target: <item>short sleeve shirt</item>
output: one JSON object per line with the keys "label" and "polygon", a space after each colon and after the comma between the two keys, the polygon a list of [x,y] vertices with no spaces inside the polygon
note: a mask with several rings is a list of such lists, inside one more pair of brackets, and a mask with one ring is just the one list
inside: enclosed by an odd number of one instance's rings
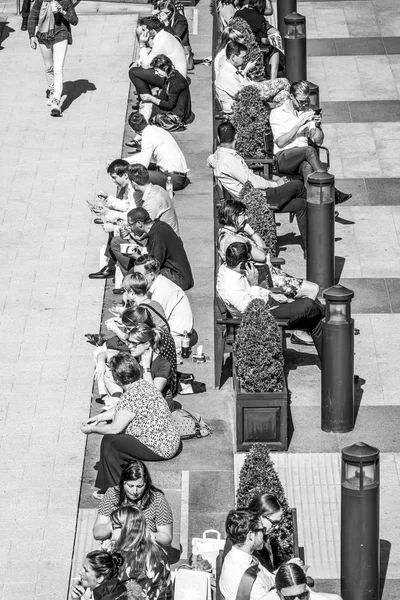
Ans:
{"label": "short sleeve shirt", "polygon": [[[282,135],[289,132],[299,121],[299,117],[290,110],[289,105],[290,99],[279,107],[273,109],[270,114],[270,124],[272,131],[274,140],[278,139]],[[274,141],[274,152],[276,155],[283,150],[287,150],[291,148],[304,147],[308,145],[308,131],[316,128],[314,121],[310,121],[301,127],[298,131],[295,138],[285,146],[280,148]]]}

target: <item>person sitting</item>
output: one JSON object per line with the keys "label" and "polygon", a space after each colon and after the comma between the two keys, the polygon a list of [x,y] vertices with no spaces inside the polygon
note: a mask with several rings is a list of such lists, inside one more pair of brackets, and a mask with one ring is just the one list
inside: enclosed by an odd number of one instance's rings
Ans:
{"label": "person sitting", "polygon": [[[288,320],[285,330],[303,330],[310,334],[312,338],[320,359],[322,354],[322,328],[321,321],[324,316],[324,309],[320,304],[310,298],[301,298],[295,299],[291,302],[287,302],[286,296],[272,292],[258,285],[258,271],[249,261],[250,255],[246,244],[239,242],[235,242],[226,249],[226,263],[219,267],[217,278],[217,291],[233,317],[240,317],[250,302],[255,298],[260,298],[268,304],[271,313],[274,318]],[[292,335],[292,343],[309,344]]]}
{"label": "person sitting", "polygon": [[335,594],[328,594],[315,592],[307,587],[307,577],[305,571],[299,564],[293,563],[288,563],[280,566],[275,575],[275,589],[271,590],[265,597],[265,600],[326,600],[342,600],[340,595]]}
{"label": "person sitting", "polygon": [[194,66],[192,49],[190,44],[189,33],[189,25],[183,11],[177,9],[177,7],[172,0],[161,0],[157,5],[156,10],[158,19],[163,23],[165,31],[167,31],[179,39],[183,47],[186,58],[188,71],[192,70]]}
{"label": "person sitting", "polygon": [[215,83],[215,89],[223,110],[226,114],[232,112],[232,107],[235,95],[245,86],[250,85],[257,87],[259,90],[263,99],[267,101],[269,100],[277,104],[283,103],[288,96],[290,85],[287,79],[283,78],[258,82],[253,81],[247,77],[247,73],[254,67],[254,63],[249,62],[243,71],[239,70],[244,62],[247,50],[246,46],[238,42],[229,41],[225,50],[226,56],[226,60],[220,67]]}
{"label": "person sitting", "polygon": [[221,23],[222,29],[228,26],[229,22],[233,17],[235,15],[236,9],[234,0],[218,0],[217,7],[218,13]]}
{"label": "person sitting", "polygon": [[227,537],[232,544],[232,548],[227,554],[224,560],[219,583],[221,591],[225,600],[236,600],[240,589],[242,593],[241,597],[251,600],[258,600],[265,597],[274,584],[274,576],[266,568],[261,565],[255,556],[255,552],[263,548],[265,529],[258,515],[248,510],[231,510],[227,516],[225,527]]}
{"label": "person sitting", "polygon": [[123,563],[123,559],[121,555],[116,552],[112,555],[105,551],[98,550],[87,553],[82,568],[79,573],[79,582],[71,588],[71,599],[78,600],[86,595],[87,590],[93,593],[93,599],[102,598],[109,584],[112,580],[112,589],[117,588],[120,593],[125,592],[125,586],[118,586],[117,578]]}
{"label": "person sitting", "polygon": [[145,276],[139,272],[131,272],[123,279],[123,287],[125,291],[123,298],[128,306],[132,304],[135,306],[141,305],[149,310],[152,316],[155,326],[166,331],[170,331],[169,324],[162,305],[152,297],[149,297],[149,288],[150,286]]}
{"label": "person sitting", "polygon": [[101,500],[98,510],[97,518],[93,527],[93,535],[95,540],[105,540],[110,538],[112,531],[111,514],[121,506],[131,506],[141,510],[144,515],[148,529],[152,532],[155,540],[159,545],[167,546],[171,544],[173,536],[173,513],[163,491],[153,485],[150,474],[145,464],[140,459],[127,462],[122,471],[118,485],[108,488],[104,494],[94,493],[94,497]]}
{"label": "person sitting", "polygon": [[124,392],[118,401],[116,407],[89,419],[82,425],[81,430],[84,434],[94,433],[103,435],[95,487],[103,491],[118,484],[124,464],[128,461],[134,459],[154,461],[168,460],[174,458],[181,449],[180,435],[177,430],[168,406],[163,396],[152,384],[140,379],[140,369],[136,359],[127,353],[119,353],[111,359],[110,364],[111,372],[115,382],[123,388]]}
{"label": "person sitting", "polygon": [[[128,213],[128,233],[132,242],[146,244],[147,252],[159,260],[161,273],[175,283],[184,290],[192,289],[194,283],[191,268],[181,239],[168,224],[161,221],[152,221],[147,211],[142,208],[138,208]],[[125,243],[123,239],[115,236],[111,243],[111,248],[118,261],[121,270],[125,275],[128,271],[131,263],[130,257],[121,253],[120,248],[121,243]],[[135,260],[140,257],[136,255]]]}
{"label": "person sitting", "polygon": [[183,336],[187,332],[190,336],[194,327],[194,321],[193,314],[188,297],[181,288],[168,278],[161,274],[160,269],[160,263],[158,259],[151,255],[145,255],[135,260],[134,272],[142,274],[146,278],[148,285],[148,291],[151,295],[152,299],[157,301],[163,308],[177,349],[180,349]]}
{"label": "person sitting", "polygon": [[[320,124],[321,118],[310,107],[310,87],[306,81],[299,81],[292,84],[290,88],[290,97],[280,106],[273,109],[270,115],[270,123],[274,139],[274,151],[279,169],[283,173],[295,174],[300,173],[305,184],[309,175],[316,171],[327,171],[326,166],[321,161],[315,147],[322,144],[324,137]],[[335,189],[335,203],[339,204],[348,200],[353,196]]]}
{"label": "person sitting", "polygon": [[282,178],[277,181],[268,180],[253,173],[249,168],[244,160],[235,150],[236,129],[229,121],[219,123],[218,130],[219,145],[215,153],[208,157],[207,163],[214,171],[214,175],[234,199],[238,198],[244,184],[248,181],[257,189],[265,190],[267,202],[279,207],[277,212],[295,212],[301,237],[305,248],[307,231],[306,222],[307,214],[306,189],[300,181],[287,181]]}
{"label": "person sitting", "polygon": [[158,55],[152,60],[151,65],[155,72],[163,81],[163,85],[158,97],[151,94],[141,94],[140,98],[144,103],[140,111],[149,121],[154,118],[154,123],[157,124],[156,119],[158,115],[165,113],[174,115],[178,123],[185,124],[192,121],[194,116],[191,109],[191,100],[188,80],[177,71],[169,58],[164,55]]}
{"label": "person sitting", "polygon": [[148,169],[140,164],[135,164],[130,166],[129,173],[129,177],[135,192],[136,207],[142,207],[148,212],[152,220],[160,220],[170,225],[179,237],[179,231],[178,218],[171,198],[167,191],[161,186],[150,183],[150,175]]}
{"label": "person sitting", "polygon": [[[184,189],[190,182],[187,176],[188,169],[185,158],[177,143],[171,134],[162,128],[149,124],[143,115],[137,112],[132,112],[128,120],[130,126],[141,139],[141,151],[125,159],[131,164],[135,164],[139,163],[149,169],[150,182],[165,188],[170,176],[174,191],[178,191]],[[151,162],[155,164],[155,168],[149,167]]]}
{"label": "person sitting", "polygon": [[[226,26],[222,31],[216,49],[214,61],[215,80],[217,77],[221,67],[226,61],[226,47],[229,41],[233,41],[238,42],[245,45],[244,40],[245,38],[242,32],[230,26]],[[246,69],[242,69],[242,75],[245,70]],[[246,73],[252,67],[250,66]],[[233,6],[228,4],[227,6]]]}
{"label": "person sitting", "polygon": [[147,525],[145,516],[139,508],[130,505],[120,507],[111,514],[113,546],[113,552],[123,557],[124,561],[119,574],[119,579],[123,582],[134,580],[141,586],[148,600],[156,600],[160,598],[168,598],[171,594],[171,573],[167,555],[154,539],[152,534]]}

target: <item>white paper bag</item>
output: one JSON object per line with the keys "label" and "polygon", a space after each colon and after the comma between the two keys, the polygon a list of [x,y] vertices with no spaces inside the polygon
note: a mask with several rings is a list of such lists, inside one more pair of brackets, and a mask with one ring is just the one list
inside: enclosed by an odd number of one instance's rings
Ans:
{"label": "white paper bag", "polygon": [[180,569],[176,571],[174,586],[174,600],[211,600],[210,574],[203,571],[199,571]]}
{"label": "white paper bag", "polygon": [[[208,560],[212,566],[214,571],[216,567],[216,559],[221,549],[222,551],[225,545],[225,541],[217,530],[205,530],[203,534],[202,538],[192,538],[192,555],[201,555],[203,559]],[[208,534],[213,534],[217,537],[208,537]]]}

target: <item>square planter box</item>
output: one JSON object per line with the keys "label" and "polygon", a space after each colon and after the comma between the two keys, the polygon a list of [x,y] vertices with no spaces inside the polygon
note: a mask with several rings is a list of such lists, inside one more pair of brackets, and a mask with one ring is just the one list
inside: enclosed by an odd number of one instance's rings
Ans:
{"label": "square planter box", "polygon": [[235,357],[233,355],[233,382],[236,404],[236,439],[238,452],[248,451],[254,443],[259,442],[267,444],[269,449],[275,451],[285,451],[288,447],[288,392],[285,378],[283,391],[279,392],[249,393],[241,390],[236,369]]}

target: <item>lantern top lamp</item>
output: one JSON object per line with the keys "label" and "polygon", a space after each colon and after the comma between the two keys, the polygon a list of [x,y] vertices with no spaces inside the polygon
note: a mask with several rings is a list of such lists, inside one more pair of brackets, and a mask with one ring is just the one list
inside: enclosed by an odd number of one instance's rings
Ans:
{"label": "lantern top lamp", "polygon": [[326,300],[326,318],[325,316],[326,323],[346,323],[344,324],[350,323],[351,317],[351,313],[350,308],[351,300],[354,296],[354,291],[351,290],[339,284],[337,284],[323,291],[323,296]]}
{"label": "lantern top lamp", "polygon": [[307,202],[314,204],[319,204],[334,203],[334,176],[331,174],[324,171],[316,171],[308,176],[307,181]]}
{"label": "lantern top lamp", "polygon": [[302,38],[306,36],[306,17],[296,12],[294,12],[285,16],[284,19],[286,26],[286,33],[285,37],[294,38]]}
{"label": "lantern top lamp", "polygon": [[362,491],[365,489],[375,489],[379,484],[379,450],[362,442],[359,442],[355,444],[347,447],[342,450],[342,485],[348,489],[356,491]]}

